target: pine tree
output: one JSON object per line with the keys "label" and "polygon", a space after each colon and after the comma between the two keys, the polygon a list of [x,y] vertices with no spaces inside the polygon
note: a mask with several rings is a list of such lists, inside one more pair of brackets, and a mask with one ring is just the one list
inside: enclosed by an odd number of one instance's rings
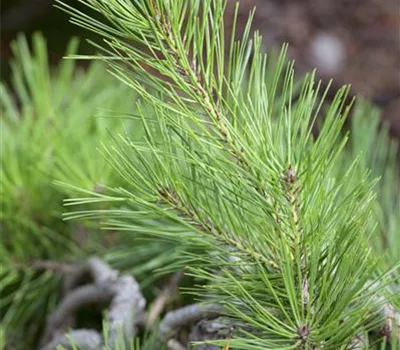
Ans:
{"label": "pine tree", "polygon": [[[52,237],[70,239],[72,223],[79,222],[92,229],[88,239],[90,249],[81,249],[71,240],[71,252],[60,258],[80,259],[93,252],[141,280],[158,267],[158,274],[184,270],[192,279],[187,298],[218,312],[223,336],[207,342],[223,349],[332,349],[373,348],[377,337],[385,335],[379,346],[397,347],[396,326],[385,312],[388,305],[399,308],[399,241],[396,235],[400,218],[399,174],[396,161],[397,146],[378,125],[378,112],[363,100],[355,106],[350,135],[343,130],[350,107],[347,87],[340,89],[332,101],[326,101],[314,73],[302,78],[295,76],[293,63],[286,61],[286,46],[278,57],[263,54],[261,38],[257,32],[251,37],[251,16],[240,43],[233,35],[229,43],[224,42],[224,1],[154,0],[150,1],[94,0],[87,3],[88,15],[60,2],[61,7],[71,14],[72,22],[94,31],[104,40],[95,46],[101,51],[99,56],[76,57],[104,61],[117,80],[111,82],[101,74],[74,76],[70,63],[64,63],[65,71],[50,82],[46,62],[34,65],[31,57],[22,53],[19,58],[23,71],[17,69],[15,86],[25,108],[19,110],[13,105],[11,95],[3,94],[7,152],[2,152],[2,213],[1,224],[12,232],[27,219],[29,224],[18,229],[21,240],[12,238],[0,247],[7,258],[2,265],[2,307],[5,311],[6,334],[23,326],[21,318],[28,321],[49,298],[57,298],[56,282],[51,290],[45,277],[57,282],[56,274],[39,274],[25,263],[34,258],[58,258],[64,245],[53,240],[50,246],[42,234],[36,235],[44,252],[24,248],[33,227],[53,229]],[[64,90],[75,78],[77,86],[86,82],[92,98],[76,95],[79,106],[65,114],[66,128],[61,128],[51,145],[44,140],[50,118],[64,110],[63,97],[74,95]],[[110,97],[108,109],[126,108],[129,123],[122,129],[120,120],[100,119],[100,128],[82,127],[94,121],[87,117],[99,103],[96,92]],[[159,332],[142,341],[144,349],[164,348],[174,337],[173,331],[160,322]],[[97,228],[98,219],[102,220],[103,228],[120,232],[120,244],[104,250]],[[37,212],[48,217],[38,220],[35,210],[18,214],[21,183],[25,195],[40,205]],[[54,152],[57,166],[34,169],[29,177],[25,171],[31,162],[50,161]],[[57,205],[62,194],[68,207],[79,205],[66,213],[67,223],[54,219],[60,217],[62,209]],[[93,161],[93,149],[102,143],[103,160]],[[56,104],[50,86],[59,87],[60,105]],[[70,149],[74,145],[84,146],[81,159]],[[147,268],[142,266],[135,255],[148,257]],[[29,93],[19,81],[25,78],[29,86]],[[129,95],[138,98],[134,110]],[[45,57],[42,45],[36,56]],[[48,194],[52,199],[41,200],[42,193]],[[32,144],[38,147],[37,152],[29,152]],[[43,177],[43,169],[53,169]],[[48,186],[55,179],[57,186]]]}

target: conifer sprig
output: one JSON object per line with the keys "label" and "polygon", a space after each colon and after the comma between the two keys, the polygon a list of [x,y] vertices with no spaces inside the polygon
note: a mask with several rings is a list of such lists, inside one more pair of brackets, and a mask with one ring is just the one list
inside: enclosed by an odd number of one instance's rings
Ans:
{"label": "conifer sprig", "polygon": [[[126,206],[123,210],[85,212],[82,216],[103,215],[114,228],[137,230],[138,221],[143,232],[183,242],[186,252],[176,264],[187,264],[189,255],[193,258],[188,267],[193,274],[208,282],[201,287],[205,300],[221,304],[234,327],[233,338],[215,343],[241,349],[345,349],[351,347],[353,338],[368,331],[380,322],[376,316],[380,306],[375,297],[382,289],[375,281],[379,278],[376,259],[368,245],[367,237],[374,200],[373,184],[364,169],[358,173],[356,161],[340,174],[336,171],[346,140],[341,131],[349,108],[345,106],[348,89],[343,87],[324,110],[324,120],[316,138],[312,131],[322,103],[314,75],[307,76],[300,85],[295,82],[293,67],[285,61],[285,49],[277,61],[271,61],[261,50],[261,37],[257,34],[250,40],[250,23],[240,43],[232,39],[230,48],[225,52],[223,21],[225,2],[212,0],[196,1],[155,1],[93,0],[84,4],[104,17],[102,21],[60,3],[71,15],[72,22],[90,29],[104,38],[101,55],[97,58],[108,62],[114,75],[129,86],[154,108],[154,116],[145,114],[139,103],[137,118],[145,130],[144,142],[133,142],[127,134],[116,138],[115,145],[104,150],[109,161],[128,183],[122,188],[111,188],[103,200],[108,202],[113,195]],[[156,229],[145,220],[150,217],[170,223]],[[103,197],[97,194],[94,203]],[[69,204],[81,203],[78,199]]]}

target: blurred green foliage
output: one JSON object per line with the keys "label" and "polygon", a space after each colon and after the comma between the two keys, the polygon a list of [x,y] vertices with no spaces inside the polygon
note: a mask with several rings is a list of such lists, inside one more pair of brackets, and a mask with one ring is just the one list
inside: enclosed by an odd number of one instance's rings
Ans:
{"label": "blurred green foliage", "polygon": [[[62,201],[78,194],[74,187],[100,193],[106,190],[106,186],[118,187],[124,183],[123,178],[110,165],[97,149],[113,140],[111,135],[125,134],[135,139],[141,138],[143,128],[130,117],[134,110],[135,97],[129,87],[119,83],[107,72],[105,65],[95,61],[86,68],[78,67],[76,60],[62,60],[58,66],[49,66],[46,42],[42,34],[35,34],[32,39],[32,51],[25,36],[20,36],[12,45],[13,55],[11,84],[1,84],[1,115],[0,126],[2,143],[0,161],[0,222],[1,228],[0,259],[1,297],[0,308],[2,331],[7,337],[7,341],[17,349],[27,349],[40,332],[47,314],[59,300],[60,271],[44,271],[33,266],[35,261],[45,260],[75,262],[85,258],[91,254],[98,254],[122,271],[128,271],[142,277],[143,286],[158,277],[153,273],[150,277],[146,272],[173,260],[174,247],[170,245],[151,244],[112,232],[100,235],[100,221],[64,221],[62,217],[67,210]],[[77,52],[78,40],[73,38],[68,45],[67,56]],[[74,185],[67,187],[56,185],[56,181]],[[98,209],[107,207],[101,204]],[[151,295],[153,289],[147,289]]]}

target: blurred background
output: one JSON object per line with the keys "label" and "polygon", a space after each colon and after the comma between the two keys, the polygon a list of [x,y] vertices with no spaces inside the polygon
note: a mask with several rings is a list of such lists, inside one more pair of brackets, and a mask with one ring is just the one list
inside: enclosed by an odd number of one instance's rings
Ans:
{"label": "blurred background", "polygon": [[[400,2],[395,0],[240,0],[239,33],[243,27],[249,13],[256,5],[257,9],[253,27],[262,33],[266,50],[280,47],[283,42],[289,42],[289,54],[296,62],[297,69],[300,73],[308,71],[316,67],[320,76],[326,80],[334,77],[334,88],[349,82],[352,86],[352,94],[365,96],[383,109],[382,118],[389,123],[392,135],[400,140]],[[89,37],[90,33],[73,25],[68,22],[68,15],[54,7],[54,0],[1,0],[1,69],[2,79],[6,80],[9,73],[8,61],[11,55],[9,45],[19,31],[28,34],[41,30],[47,39],[52,62],[57,62],[62,56],[68,39],[72,36]],[[236,0],[229,0],[228,11],[233,13]],[[91,47],[86,44],[81,44],[81,52],[91,52]],[[81,6],[78,0],[65,0],[65,2],[77,7]]]}

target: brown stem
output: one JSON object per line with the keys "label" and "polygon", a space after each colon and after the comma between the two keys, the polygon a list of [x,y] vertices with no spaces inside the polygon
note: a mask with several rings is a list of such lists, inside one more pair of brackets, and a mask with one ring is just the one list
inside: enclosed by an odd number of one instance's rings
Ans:
{"label": "brown stem", "polygon": [[186,350],[186,348],[178,341],[174,339],[171,339],[167,342],[168,350]]}
{"label": "brown stem", "polygon": [[252,256],[269,267],[276,267],[276,263],[273,261],[267,258],[262,254],[256,252],[256,249],[250,249],[241,243],[238,238],[231,233],[223,230],[214,223],[208,218],[201,218],[193,208],[186,204],[174,189],[163,187],[158,190],[159,195],[171,206],[180,213],[184,215],[185,219],[198,229],[200,231],[205,233],[226,244],[230,247],[232,247],[243,253],[247,256]]}
{"label": "brown stem", "polygon": [[175,293],[178,287],[178,285],[184,274],[181,270],[173,275],[168,284],[158,296],[154,302],[150,310],[147,318],[146,327],[151,329],[152,327],[159,316],[162,312],[165,306]]}
{"label": "brown stem", "polygon": [[28,263],[29,267],[31,267],[34,269],[51,271],[60,273],[65,274],[71,273],[75,268],[74,264],[62,263],[57,261],[45,260],[33,260]]}

